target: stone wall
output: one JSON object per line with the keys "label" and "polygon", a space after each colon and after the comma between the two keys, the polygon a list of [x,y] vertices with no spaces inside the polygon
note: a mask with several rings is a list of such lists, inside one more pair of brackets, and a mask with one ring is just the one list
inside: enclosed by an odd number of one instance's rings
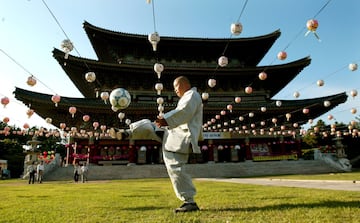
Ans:
{"label": "stone wall", "polygon": [[[250,161],[235,163],[218,163],[196,164],[188,164],[186,167],[189,173],[195,178],[228,178],[249,177],[253,177],[277,175],[300,174],[314,174],[327,173],[342,172],[337,170],[320,160],[298,160],[296,161],[272,161],[256,162]],[[168,177],[164,164],[154,164],[152,165],[133,165],[129,166],[125,165],[101,166],[89,166],[89,172],[88,176],[89,180],[100,180],[123,179],[156,178],[161,178]],[[73,166],[69,165],[68,167],[60,167],[45,176],[45,180],[53,181],[54,180],[73,180]]]}

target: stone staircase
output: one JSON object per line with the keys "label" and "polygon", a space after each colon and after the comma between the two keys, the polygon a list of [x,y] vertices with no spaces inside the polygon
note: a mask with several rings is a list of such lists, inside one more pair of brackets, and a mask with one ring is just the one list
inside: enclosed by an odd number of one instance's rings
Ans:
{"label": "stone staircase", "polygon": [[[194,164],[188,164],[186,167],[190,175],[195,178],[228,178],[251,177],[295,174],[312,174],[329,173],[342,172],[319,160],[301,160],[291,161],[286,160],[282,161],[271,161],[257,162],[249,161],[234,163],[216,163]],[[88,179],[91,180],[135,179],[146,178],[163,178],[168,177],[165,166],[162,164],[150,164],[148,165],[121,165],[105,166],[89,165],[89,170]],[[68,165],[70,166],[54,168],[45,175],[45,181],[68,180],[73,180],[73,165]]]}

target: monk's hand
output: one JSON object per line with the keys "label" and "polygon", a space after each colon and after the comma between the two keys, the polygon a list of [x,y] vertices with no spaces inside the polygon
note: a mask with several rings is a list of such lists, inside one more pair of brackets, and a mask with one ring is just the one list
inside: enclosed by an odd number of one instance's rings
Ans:
{"label": "monk's hand", "polygon": [[164,126],[168,126],[168,124],[165,119],[161,116],[157,116],[157,119],[155,121],[156,126],[160,128],[160,127]]}

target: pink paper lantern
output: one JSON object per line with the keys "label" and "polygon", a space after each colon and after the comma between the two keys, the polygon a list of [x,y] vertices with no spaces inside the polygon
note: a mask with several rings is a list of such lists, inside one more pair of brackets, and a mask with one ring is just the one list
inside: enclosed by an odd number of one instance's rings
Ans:
{"label": "pink paper lantern", "polygon": [[7,123],[11,120],[7,117],[4,117],[3,120],[4,123]]}
{"label": "pink paper lantern", "polygon": [[93,126],[95,130],[98,128],[99,124],[98,122],[93,122]]}
{"label": "pink paper lantern", "polygon": [[84,114],[83,119],[84,122],[88,122],[90,120],[90,116],[89,115],[85,115]]}
{"label": "pink paper lantern", "polygon": [[30,127],[28,123],[25,123],[23,126],[24,129],[28,129]]}
{"label": "pink paper lantern", "polygon": [[69,112],[72,116],[73,119],[74,117],[74,116],[77,110],[76,107],[72,107],[74,106],[70,107],[69,108]]}
{"label": "pink paper lantern", "polygon": [[284,51],[282,51],[277,54],[277,58],[280,60],[285,60],[287,57],[287,53]]}
{"label": "pink paper lantern", "polygon": [[253,91],[252,87],[249,86],[245,88],[245,93],[250,94],[253,92]]}
{"label": "pink paper lantern", "polygon": [[227,104],[227,108],[231,113],[233,109],[233,107],[230,103],[228,106]]}
{"label": "pink paper lantern", "polygon": [[66,124],[64,123],[60,123],[59,127],[60,125],[60,129],[64,130],[66,128]]}
{"label": "pink paper lantern", "polygon": [[54,102],[56,107],[57,107],[59,102],[60,102],[61,98],[59,95],[55,94],[56,95],[53,95],[51,99],[53,102],[53,104]]}
{"label": "pink paper lantern", "polygon": [[267,73],[264,72],[260,72],[258,76],[260,80],[263,80],[267,79]]}
{"label": "pink paper lantern", "polygon": [[9,104],[10,101],[8,97],[4,97],[1,99],[1,103],[4,107],[5,108],[7,104]]}

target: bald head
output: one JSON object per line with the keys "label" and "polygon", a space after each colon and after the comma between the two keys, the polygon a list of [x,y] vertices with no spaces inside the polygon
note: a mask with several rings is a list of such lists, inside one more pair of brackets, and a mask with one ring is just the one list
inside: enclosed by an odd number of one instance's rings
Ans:
{"label": "bald head", "polygon": [[176,92],[177,96],[181,98],[187,90],[188,91],[191,87],[191,86],[190,82],[188,78],[184,76],[180,76],[176,78],[173,83],[175,94]]}

